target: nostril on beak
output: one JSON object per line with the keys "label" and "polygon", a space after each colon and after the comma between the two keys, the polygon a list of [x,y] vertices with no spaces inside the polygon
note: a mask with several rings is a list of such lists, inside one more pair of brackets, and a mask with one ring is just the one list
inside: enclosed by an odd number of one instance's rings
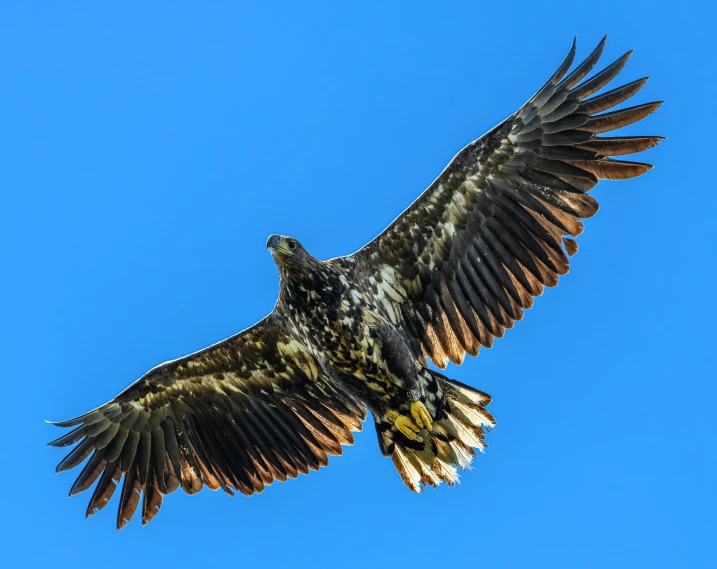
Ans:
{"label": "nostril on beak", "polygon": [[276,248],[279,244],[279,236],[275,234],[272,234],[268,239],[266,245],[267,249],[272,249]]}

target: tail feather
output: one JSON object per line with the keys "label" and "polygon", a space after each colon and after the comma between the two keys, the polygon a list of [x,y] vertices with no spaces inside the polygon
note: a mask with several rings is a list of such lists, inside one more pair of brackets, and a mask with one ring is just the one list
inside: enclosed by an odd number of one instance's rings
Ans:
{"label": "tail feather", "polygon": [[420,473],[408,458],[407,451],[410,449],[405,449],[397,445],[394,448],[391,457],[395,467],[405,484],[413,491],[418,493],[422,492],[421,477]]}
{"label": "tail feather", "polygon": [[495,418],[485,409],[492,399],[489,395],[426,368],[422,376],[429,398],[425,405],[434,416],[433,430],[420,432],[424,440],[421,444],[406,439],[393,431],[384,429],[379,431],[380,446],[391,456],[394,465],[405,484],[413,491],[419,493],[428,485],[435,487],[444,482],[453,487],[459,480],[459,470],[470,469],[476,448],[483,453],[485,433],[496,424]]}

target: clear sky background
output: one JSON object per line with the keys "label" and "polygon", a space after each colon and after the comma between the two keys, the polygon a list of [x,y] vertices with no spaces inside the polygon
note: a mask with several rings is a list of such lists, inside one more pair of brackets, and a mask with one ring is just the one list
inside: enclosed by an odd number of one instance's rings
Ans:
{"label": "clear sky background", "polygon": [[[713,13],[706,3],[608,2],[413,2],[398,4],[212,2],[210,9],[195,3],[4,3],[0,11],[1,278],[2,414],[0,565],[7,567],[153,566],[358,567],[623,568],[716,567],[717,454],[714,290],[715,268],[714,100],[716,88]],[[53,474],[63,451],[43,446],[61,432],[42,422],[72,417],[108,400],[154,365],[204,347],[250,325],[272,309],[278,289],[277,273],[264,244],[271,232],[295,235],[320,259],[353,252],[378,233],[429,184],[459,149],[516,110],[548,79],[578,35],[578,59],[587,55],[605,33],[610,34],[602,66],[635,48],[622,82],[653,76],[636,101],[666,100],[664,107],[628,133],[668,135],[663,145],[641,156],[658,166],[639,180],[601,184],[593,191],[603,208],[588,224],[572,269],[496,347],[446,373],[492,394],[498,427],[460,486],[412,495],[378,449],[372,423],[331,467],[247,498],[206,491],[192,498],[176,491],[146,529],[136,517],[122,533],[114,530],[117,496],[101,514],[83,519],[89,493],[67,500],[74,473]]]}

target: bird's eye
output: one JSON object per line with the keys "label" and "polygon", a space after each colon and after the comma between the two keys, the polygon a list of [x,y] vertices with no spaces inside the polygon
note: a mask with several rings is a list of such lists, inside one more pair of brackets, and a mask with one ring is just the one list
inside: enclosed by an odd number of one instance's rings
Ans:
{"label": "bird's eye", "polygon": [[293,241],[289,241],[288,244],[289,248],[293,250],[294,249],[296,248],[296,242],[292,240]]}

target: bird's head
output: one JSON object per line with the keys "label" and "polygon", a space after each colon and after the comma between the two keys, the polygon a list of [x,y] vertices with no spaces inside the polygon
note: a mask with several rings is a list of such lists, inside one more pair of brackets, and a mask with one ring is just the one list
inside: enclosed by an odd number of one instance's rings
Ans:
{"label": "bird's head", "polygon": [[271,253],[275,264],[281,269],[287,270],[294,269],[299,269],[314,260],[312,256],[306,251],[299,241],[294,238],[287,236],[283,236],[274,234],[269,237],[266,244],[267,248]]}

